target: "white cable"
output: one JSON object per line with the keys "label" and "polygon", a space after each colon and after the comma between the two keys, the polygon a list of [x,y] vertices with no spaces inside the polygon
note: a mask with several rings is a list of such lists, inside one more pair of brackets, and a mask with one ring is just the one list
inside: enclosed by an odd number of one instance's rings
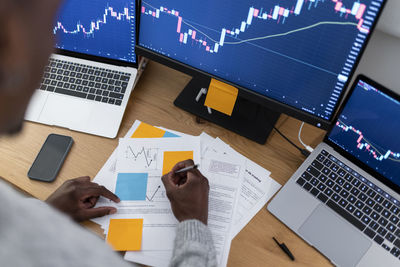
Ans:
{"label": "white cable", "polygon": [[305,123],[303,122],[300,127],[298,134],[298,138],[300,142],[305,148],[305,149],[311,153],[312,153],[314,149],[311,147],[307,145],[303,142],[301,138],[301,134],[303,127]]}

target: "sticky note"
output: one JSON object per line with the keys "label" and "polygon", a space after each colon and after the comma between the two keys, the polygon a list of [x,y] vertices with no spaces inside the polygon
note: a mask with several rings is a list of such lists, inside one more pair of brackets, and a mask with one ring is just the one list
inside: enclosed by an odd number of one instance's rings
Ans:
{"label": "sticky note", "polygon": [[148,173],[118,173],[115,193],[121,200],[126,201],[146,201],[147,184],[148,178]]}
{"label": "sticky note", "polygon": [[155,127],[153,126],[142,122],[131,137],[132,138],[160,138],[165,136],[166,131]]}
{"label": "sticky note", "polygon": [[193,151],[166,151],[165,153],[164,151],[163,165],[163,169],[162,173],[163,175],[169,173],[176,164],[182,161],[194,158],[193,153],[194,155]]}
{"label": "sticky note", "polygon": [[143,229],[143,219],[111,219],[110,221],[108,234],[107,237],[107,243],[111,245],[115,251],[137,251],[141,250],[142,237]]}
{"label": "sticky note", "polygon": [[210,84],[205,103],[204,105],[218,111],[223,113],[231,117],[238,95],[238,89],[225,83],[219,81],[214,79],[212,79]]}

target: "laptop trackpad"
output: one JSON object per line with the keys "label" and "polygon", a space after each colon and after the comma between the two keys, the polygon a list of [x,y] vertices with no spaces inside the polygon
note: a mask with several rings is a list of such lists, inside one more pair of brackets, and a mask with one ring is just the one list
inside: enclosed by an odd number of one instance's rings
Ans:
{"label": "laptop trackpad", "polygon": [[338,265],[343,266],[355,266],[371,246],[372,242],[368,239],[362,233],[332,211],[328,208],[320,204],[300,228],[299,232],[306,240]]}
{"label": "laptop trackpad", "polygon": [[46,123],[69,128],[79,128],[83,127],[87,124],[90,119],[93,109],[93,103],[86,101],[83,99],[78,99],[71,97],[57,94],[49,95],[44,108],[40,116],[40,121],[45,121]]}

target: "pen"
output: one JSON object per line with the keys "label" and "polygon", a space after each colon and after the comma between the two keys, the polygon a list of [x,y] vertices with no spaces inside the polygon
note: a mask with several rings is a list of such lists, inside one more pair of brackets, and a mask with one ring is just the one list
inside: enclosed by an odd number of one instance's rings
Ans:
{"label": "pen", "polygon": [[179,170],[174,173],[176,174],[181,173],[196,169],[199,167],[199,164],[195,164],[197,165],[190,166]]}
{"label": "pen", "polygon": [[288,248],[284,243],[279,243],[276,239],[274,236],[273,239],[278,245],[288,256],[293,262],[295,259],[293,255]]}

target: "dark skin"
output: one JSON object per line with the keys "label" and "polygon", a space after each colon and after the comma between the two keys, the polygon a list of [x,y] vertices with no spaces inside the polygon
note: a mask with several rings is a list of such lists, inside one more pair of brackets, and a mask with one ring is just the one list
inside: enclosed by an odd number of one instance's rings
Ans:
{"label": "dark skin", "polygon": [[172,210],[176,218],[181,222],[187,220],[196,219],[207,225],[208,217],[208,206],[209,184],[207,179],[196,169],[183,173],[175,174],[175,172],[186,167],[193,166],[194,162],[191,160],[186,160],[188,161],[181,162],[174,166],[171,172],[163,176],[162,180],[166,189],[167,195],[171,203]]}
{"label": "dark skin", "polygon": [[[50,55],[53,51],[54,43],[52,29],[56,14],[60,4],[61,0],[0,0],[0,134],[15,134],[21,131],[25,112],[31,97],[41,80],[44,68]],[[174,171],[193,164],[190,160],[175,166],[171,173],[163,177],[163,181],[166,187],[173,211],[178,220],[198,219],[206,224],[208,211],[208,182],[197,169],[182,175],[175,175]],[[45,201],[78,222],[93,218],[115,213],[116,209],[112,207],[93,208],[101,195],[117,203],[120,199],[111,192],[103,187],[91,182],[89,177],[80,177],[66,182]]]}

